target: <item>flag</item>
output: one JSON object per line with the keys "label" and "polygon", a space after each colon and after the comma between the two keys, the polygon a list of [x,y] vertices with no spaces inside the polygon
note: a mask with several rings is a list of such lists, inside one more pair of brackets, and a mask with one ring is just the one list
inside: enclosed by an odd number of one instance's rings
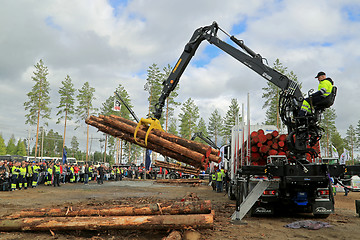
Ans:
{"label": "flag", "polygon": [[115,99],[114,100],[114,106],[113,110],[116,111],[120,111],[121,109],[121,102],[119,100]]}
{"label": "flag", "polygon": [[150,169],[151,163],[151,153],[152,151],[148,149],[146,149],[145,165],[145,169],[148,170]]}
{"label": "flag", "polygon": [[343,150],[345,151],[341,154],[339,162],[341,165],[345,165],[346,161],[348,161],[349,157],[349,155],[346,149]]}
{"label": "flag", "polygon": [[65,164],[67,160],[67,152],[65,148],[63,150],[62,164]]}
{"label": "flag", "polygon": [[339,158],[339,155],[337,149],[332,145],[331,144],[332,150],[332,157],[335,158]]}

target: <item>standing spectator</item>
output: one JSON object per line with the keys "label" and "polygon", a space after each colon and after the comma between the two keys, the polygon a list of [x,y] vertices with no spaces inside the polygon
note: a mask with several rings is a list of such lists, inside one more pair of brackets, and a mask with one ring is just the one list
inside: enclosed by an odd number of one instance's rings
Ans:
{"label": "standing spectator", "polygon": [[222,186],[223,176],[222,172],[218,169],[216,175],[216,181],[217,191],[218,193],[222,192]]}
{"label": "standing spectator", "polygon": [[35,188],[37,186],[39,177],[39,172],[40,174],[41,169],[39,165],[39,163],[35,163],[33,162],[32,170],[33,170],[32,184],[32,188]]}
{"label": "standing spectator", "polygon": [[53,186],[56,187],[56,186],[60,187],[60,179],[61,171],[60,164],[58,161],[53,167],[53,171],[52,169],[53,175]]}
{"label": "standing spectator", "polygon": [[80,182],[84,182],[85,167],[85,165],[82,165],[80,171]]}
{"label": "standing spectator", "polygon": [[84,167],[84,184],[87,185],[89,180],[89,175],[90,171],[89,173],[89,168],[88,164],[85,164]]}
{"label": "standing spectator", "polygon": [[104,167],[102,163],[98,169],[97,168],[98,172],[98,184],[103,184],[104,174]]}
{"label": "standing spectator", "polygon": [[11,170],[12,177],[11,178],[11,191],[13,191],[17,189],[17,185],[19,180],[20,168],[20,162],[15,162],[12,167]]}
{"label": "standing spectator", "polygon": [[26,163],[23,161],[21,164],[19,178],[19,189],[21,190],[23,186],[25,190],[26,188],[27,190],[27,180],[26,182],[27,168]]}

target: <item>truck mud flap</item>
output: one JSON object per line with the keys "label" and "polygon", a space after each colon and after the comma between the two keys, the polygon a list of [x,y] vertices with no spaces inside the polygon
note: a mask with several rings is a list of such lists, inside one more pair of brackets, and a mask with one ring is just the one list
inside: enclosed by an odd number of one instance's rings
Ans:
{"label": "truck mud flap", "polygon": [[315,216],[320,215],[328,215],[333,213],[334,211],[334,204],[330,200],[328,201],[317,201],[313,203],[312,207],[313,213]]}

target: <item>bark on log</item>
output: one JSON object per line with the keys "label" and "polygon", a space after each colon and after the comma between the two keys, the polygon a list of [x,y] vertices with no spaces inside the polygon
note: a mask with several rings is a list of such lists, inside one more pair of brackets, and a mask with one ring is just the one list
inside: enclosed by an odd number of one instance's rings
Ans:
{"label": "bark on log", "polygon": [[[177,171],[185,173],[190,174],[198,175],[199,173],[199,169],[192,168],[188,167],[178,166],[180,165],[165,162],[156,160],[155,161],[154,165],[160,167],[166,168],[168,169]],[[204,164],[206,163],[205,161]]]}
{"label": "bark on log", "polygon": [[[87,119],[84,121],[88,124],[93,126],[97,128],[101,131],[105,133],[107,133],[113,136],[118,137],[127,141],[131,143],[137,144],[134,139],[133,135],[130,134],[113,128],[100,123],[103,120],[96,118],[98,117],[90,116],[92,117]],[[205,168],[201,163],[189,158],[187,158],[177,153],[157,145],[153,144],[149,142],[147,146],[149,149],[164,155],[175,159],[179,161],[183,162],[201,169],[205,169]],[[140,143],[145,144],[143,139],[137,139]],[[93,120],[91,119],[95,119],[95,121]]]}
{"label": "bark on log", "polygon": [[183,183],[188,184],[201,183],[204,181],[197,179],[159,179],[155,181],[158,183]]}
{"label": "bark on log", "polygon": [[[199,162],[201,162],[205,158],[204,154],[194,151],[175,143],[160,137],[151,132],[148,136],[148,143],[151,142],[154,144],[161,146],[175,152],[180,153],[180,154],[193,159]],[[119,130],[129,132],[127,133],[134,134],[135,132],[135,128],[127,124],[110,117],[104,116],[104,121],[109,124],[115,128]],[[137,133],[137,137],[141,139],[145,139],[146,133],[146,131],[139,129]],[[210,151],[208,152],[211,152],[211,148]]]}
{"label": "bark on log", "polygon": [[[212,148],[208,145],[194,141],[179,137],[175,135],[165,132],[161,131],[157,129],[152,129],[151,132],[152,133],[160,137],[170,141],[178,144],[182,146],[201,153],[205,155],[207,158],[210,154],[214,154],[218,156],[220,155],[220,151]],[[138,124],[130,120],[120,117],[121,116],[110,115],[109,117],[125,123],[134,127]],[[148,127],[142,126],[140,126],[139,130],[147,131]],[[102,115],[99,116],[102,117]]]}
{"label": "bark on log", "polygon": [[53,231],[65,230],[97,230],[120,229],[160,230],[175,229],[198,228],[213,228],[213,214],[200,214],[178,215],[165,215],[143,216],[120,216],[98,217],[56,217],[34,218],[8,219],[0,220],[0,231],[49,231],[49,229]]}
{"label": "bark on log", "polygon": [[195,214],[206,214],[211,212],[211,200],[205,200],[203,201],[192,202],[186,201],[187,202],[164,203],[144,204],[136,206],[130,206],[126,205],[120,206],[115,206],[111,208],[92,208],[80,209],[75,207],[67,208],[42,209],[30,210],[24,210],[17,213],[11,215],[6,218],[9,219],[21,218],[34,217],[66,217],[89,216],[126,216],[149,215],[158,215]]}

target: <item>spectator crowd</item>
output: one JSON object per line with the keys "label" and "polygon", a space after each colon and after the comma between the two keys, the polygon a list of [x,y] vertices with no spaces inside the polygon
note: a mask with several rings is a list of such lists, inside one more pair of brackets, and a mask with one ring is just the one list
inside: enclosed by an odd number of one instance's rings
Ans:
{"label": "spectator crowd", "polygon": [[62,164],[58,161],[54,162],[49,161],[43,162],[28,162],[24,161],[20,162],[3,160],[4,161],[0,161],[0,191],[12,191],[30,188],[35,188],[40,185],[59,187],[63,184],[68,183],[80,183],[87,184],[91,181],[95,181],[99,184],[103,184],[104,181],[114,180],[115,181],[120,181],[124,178],[137,179],[141,179],[145,177],[150,178],[156,178],[156,172],[152,171],[146,171],[146,175],[144,168],[135,166],[129,167],[116,166],[110,167],[104,166],[104,164],[96,166],[91,164],[87,164],[80,166],[73,164]]}

